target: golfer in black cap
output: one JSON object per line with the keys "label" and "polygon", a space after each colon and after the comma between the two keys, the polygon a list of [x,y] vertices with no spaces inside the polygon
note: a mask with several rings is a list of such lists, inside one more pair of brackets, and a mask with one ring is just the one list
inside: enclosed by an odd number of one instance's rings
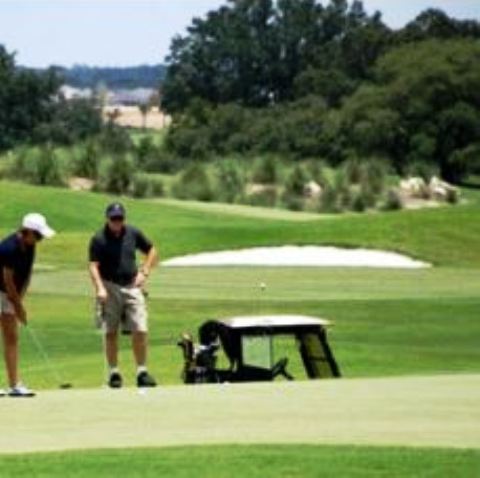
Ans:
{"label": "golfer in black cap", "polygon": [[[137,387],[156,387],[155,379],[148,373],[146,365],[147,355],[147,313],[143,289],[150,273],[157,260],[158,256],[155,248],[142,232],[126,223],[126,211],[121,203],[112,203],[106,209],[106,225],[91,238],[89,251],[90,273],[95,289],[100,312],[100,324],[105,334],[105,352],[109,370],[108,385],[113,388],[120,388],[123,383],[122,376],[118,367],[118,333],[120,329],[132,334],[132,347],[137,366]],[[143,264],[138,270],[136,262],[136,253],[137,249],[146,256]]]}
{"label": "golfer in black cap", "polygon": [[[55,233],[48,225],[44,216],[37,213],[31,213],[24,216],[20,229],[0,242],[0,327],[2,331],[4,350],[4,355],[9,385],[8,395],[16,397],[28,397],[36,395],[20,382],[18,374],[18,322],[27,326],[27,314],[23,304],[23,299],[29,284],[35,255],[36,244],[44,238],[51,238]],[[4,391],[0,391],[0,395],[5,395]]]}

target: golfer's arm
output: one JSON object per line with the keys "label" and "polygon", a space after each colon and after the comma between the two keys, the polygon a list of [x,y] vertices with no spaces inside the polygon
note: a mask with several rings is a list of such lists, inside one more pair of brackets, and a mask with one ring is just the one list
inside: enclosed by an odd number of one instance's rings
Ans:
{"label": "golfer's arm", "polygon": [[151,270],[157,263],[159,259],[159,255],[155,247],[152,246],[147,254],[143,264],[141,267],[141,271],[147,276],[149,275]]}
{"label": "golfer's arm", "polygon": [[4,267],[2,271],[4,284],[5,284],[6,293],[8,298],[13,304],[16,308],[17,306],[21,305],[22,298],[18,291],[14,281],[14,274],[12,269],[6,268]]}
{"label": "golfer's arm", "polygon": [[104,289],[104,287],[99,271],[99,264],[96,262],[90,262],[89,265],[89,270],[92,281],[93,284],[97,292],[103,289]]}

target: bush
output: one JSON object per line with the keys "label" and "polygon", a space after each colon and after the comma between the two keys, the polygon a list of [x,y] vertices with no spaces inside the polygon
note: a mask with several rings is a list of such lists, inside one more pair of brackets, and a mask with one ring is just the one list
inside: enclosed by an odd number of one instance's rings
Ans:
{"label": "bush", "polygon": [[349,184],[360,184],[363,178],[364,171],[361,163],[358,158],[352,157],[345,162],[343,166],[343,170],[345,174],[346,179]]}
{"label": "bush", "polygon": [[360,190],[353,194],[353,195],[351,203],[351,209],[356,212],[364,212],[367,208],[367,200],[365,195],[364,195],[362,190]]}
{"label": "bush", "polygon": [[322,194],[320,198],[318,209],[319,212],[332,213],[336,213],[341,212],[341,208],[339,207],[337,193],[336,189],[327,183],[324,187]]}
{"label": "bush", "polygon": [[97,179],[99,171],[100,155],[100,150],[98,145],[95,141],[91,140],[81,147],[80,151],[74,159],[73,172],[75,175],[92,179]]}
{"label": "bush", "polygon": [[39,148],[31,149],[20,149],[15,156],[8,175],[12,177],[38,185],[48,185],[59,186],[65,184],[64,173],[58,155],[53,147],[48,144]]}
{"label": "bush", "polygon": [[164,187],[163,183],[159,178],[151,177],[147,175],[143,174],[136,174],[133,179],[131,189],[132,196],[137,198],[160,197],[164,197]]}
{"label": "bush", "polygon": [[242,171],[237,162],[230,160],[224,160],[219,163],[217,173],[217,197],[221,200],[230,203],[238,202],[242,200],[245,191],[245,179]]}
{"label": "bush", "polygon": [[211,201],[213,198],[213,192],[210,180],[203,166],[197,163],[194,163],[187,168],[181,175],[177,182],[173,185],[172,192],[174,196],[180,199],[193,199],[201,201]]}
{"label": "bush", "polygon": [[101,191],[120,195],[129,193],[131,189],[135,171],[134,163],[130,157],[126,155],[120,155],[106,161],[100,171],[95,189]]}
{"label": "bush", "polygon": [[151,136],[142,137],[138,145],[135,149],[136,157],[136,161],[140,169],[145,170],[147,165],[153,160],[151,159],[156,157],[158,151],[156,146]]}
{"label": "bush", "polygon": [[361,185],[364,190],[374,195],[378,195],[382,193],[385,185],[386,177],[386,161],[378,159],[372,159],[365,162],[362,166],[362,172]]}
{"label": "bush", "polygon": [[388,189],[384,202],[381,206],[381,210],[386,211],[390,211],[399,210],[403,208],[402,200],[397,190],[393,189]]}
{"label": "bush", "polygon": [[278,172],[276,162],[276,158],[271,155],[267,155],[256,162],[256,164],[253,171],[252,180],[254,183],[267,184],[276,184],[278,177]]}
{"label": "bush", "polygon": [[307,172],[311,179],[321,186],[326,188],[328,181],[325,175],[325,163],[321,160],[317,160],[313,159],[308,162],[307,167]]}
{"label": "bush", "polygon": [[114,123],[109,123],[104,129],[103,133],[100,136],[100,144],[102,148],[106,151],[111,153],[122,154],[129,152],[133,149],[133,143],[130,136],[126,130],[120,127],[113,124]]}

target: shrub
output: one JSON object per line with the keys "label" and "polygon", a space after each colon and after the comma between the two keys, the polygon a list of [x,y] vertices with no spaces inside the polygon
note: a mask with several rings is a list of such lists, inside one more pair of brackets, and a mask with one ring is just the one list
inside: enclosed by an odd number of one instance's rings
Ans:
{"label": "shrub", "polygon": [[57,186],[65,184],[64,177],[64,173],[58,155],[53,147],[49,145],[45,145],[39,148],[19,150],[15,156],[8,175],[12,177],[38,185],[52,185]]}
{"label": "shrub", "polygon": [[61,168],[58,157],[53,147],[48,145],[41,147],[37,161],[36,176],[34,179],[35,184],[44,185],[63,185],[64,181],[62,175]]}
{"label": "shrub", "polygon": [[213,192],[210,180],[203,166],[197,163],[194,163],[187,168],[173,186],[172,192],[175,197],[182,199],[195,199],[201,201],[211,201],[213,198]]}
{"label": "shrub", "polygon": [[130,136],[126,130],[120,127],[113,124],[114,123],[109,123],[104,129],[103,133],[99,136],[101,146],[104,150],[111,153],[122,154],[126,153],[133,149],[133,143]]}
{"label": "shrub", "polygon": [[389,189],[386,194],[383,204],[381,206],[381,210],[386,211],[391,211],[398,210],[402,209],[403,205],[402,200],[397,190],[393,189]]}
{"label": "shrub", "polygon": [[97,183],[95,189],[101,191],[107,192],[120,195],[129,193],[132,185],[135,170],[133,161],[128,155],[120,155],[106,161],[100,171]]}
{"label": "shrub", "polygon": [[360,184],[363,178],[363,172],[364,174],[363,168],[358,158],[352,157],[346,161],[343,166],[343,170],[345,174],[348,183],[353,184]]}
{"label": "shrub", "polygon": [[362,171],[361,184],[362,188],[373,195],[377,195],[382,193],[385,185],[386,177],[386,161],[377,159],[372,159],[365,162],[362,166]]}
{"label": "shrub", "polygon": [[136,174],[133,178],[131,186],[131,195],[136,198],[163,197],[164,195],[164,187],[163,183],[161,179],[144,174]]}
{"label": "shrub", "polygon": [[327,187],[328,181],[325,175],[325,163],[321,160],[312,159],[308,162],[307,167],[307,172],[310,177],[318,184],[323,187]]}
{"label": "shrub", "polygon": [[230,160],[224,160],[219,163],[217,173],[217,197],[221,200],[230,203],[237,202],[241,200],[244,194],[245,184],[245,178],[237,162]]}
{"label": "shrub", "polygon": [[157,153],[157,147],[154,142],[151,136],[142,137],[138,145],[135,149],[136,157],[136,161],[139,167],[144,170],[146,169],[146,165],[150,163]]}
{"label": "shrub", "polygon": [[295,210],[303,210],[304,206],[304,191],[305,185],[309,179],[309,177],[302,166],[297,165],[288,176],[285,185],[285,189],[282,198],[285,205],[288,209]]}
{"label": "shrub", "polygon": [[276,184],[278,177],[278,173],[276,161],[275,157],[271,155],[267,155],[256,162],[253,172],[252,179],[253,182],[263,184]]}
{"label": "shrub", "polygon": [[351,209],[356,212],[364,212],[367,208],[367,200],[365,196],[362,191],[361,189],[354,194],[353,195],[351,203]]}
{"label": "shrub", "polygon": [[99,171],[100,153],[98,144],[94,141],[90,140],[81,148],[74,160],[73,169],[74,174],[78,176],[85,177],[93,179],[97,179]]}
{"label": "shrub", "polygon": [[322,194],[319,201],[318,211],[320,212],[333,213],[337,213],[341,211],[338,202],[337,192],[334,187],[328,184],[327,183],[324,187]]}
{"label": "shrub", "polygon": [[133,197],[138,198],[144,198],[152,196],[151,187],[148,177],[140,174],[136,174],[133,179],[131,190]]}

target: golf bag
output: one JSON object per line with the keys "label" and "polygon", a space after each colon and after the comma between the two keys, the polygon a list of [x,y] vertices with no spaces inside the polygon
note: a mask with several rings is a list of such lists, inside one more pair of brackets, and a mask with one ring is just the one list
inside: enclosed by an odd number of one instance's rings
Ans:
{"label": "golf bag", "polygon": [[182,378],[185,384],[216,383],[220,382],[220,378],[215,367],[217,360],[216,353],[219,347],[218,344],[213,343],[206,345],[194,345],[192,338],[189,334],[184,334],[177,345],[182,348],[184,359],[184,365],[182,373]]}

